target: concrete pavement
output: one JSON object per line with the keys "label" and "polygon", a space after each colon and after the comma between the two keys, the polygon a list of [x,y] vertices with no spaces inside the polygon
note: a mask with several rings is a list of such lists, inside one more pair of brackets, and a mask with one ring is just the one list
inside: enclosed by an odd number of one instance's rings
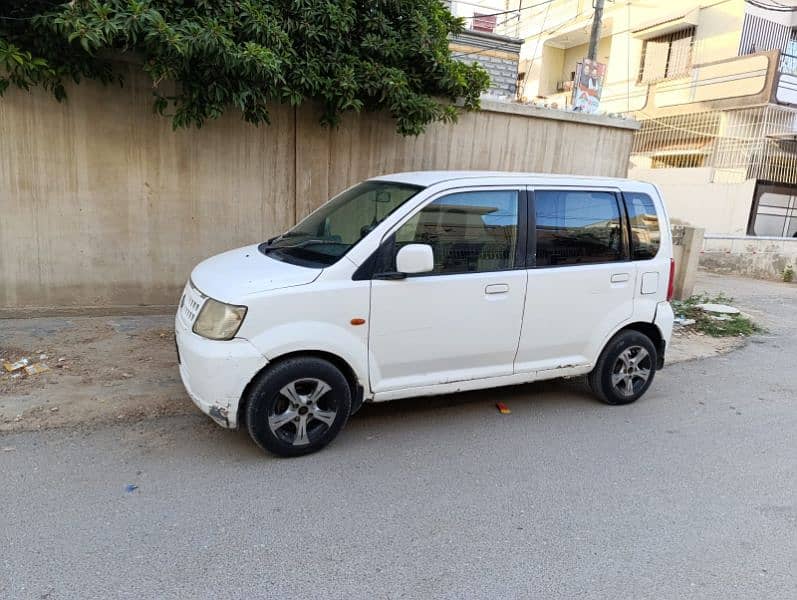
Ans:
{"label": "concrete pavement", "polygon": [[[730,355],[675,365],[660,372],[647,396],[628,408],[598,405],[577,383],[552,383],[365,407],[327,450],[303,459],[283,460],[264,455],[243,434],[223,431],[201,416],[191,415],[117,426],[10,434],[0,437],[0,598],[652,598],[797,598],[797,455],[794,360],[797,355],[797,286],[739,280],[701,279],[702,289],[725,289],[750,312],[760,309],[772,316],[770,332]],[[496,399],[510,405],[513,414],[502,416],[494,409]]]}

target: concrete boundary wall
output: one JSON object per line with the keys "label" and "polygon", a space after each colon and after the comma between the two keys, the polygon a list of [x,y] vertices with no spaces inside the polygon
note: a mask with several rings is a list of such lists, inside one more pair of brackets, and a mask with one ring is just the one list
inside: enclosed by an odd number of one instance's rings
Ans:
{"label": "concrete boundary wall", "polygon": [[675,264],[675,275],[673,285],[673,297],[678,300],[685,300],[693,294],[705,231],[701,228],[681,226],[672,226],[673,256]]}
{"label": "concrete boundary wall", "polygon": [[174,304],[192,266],[205,257],[230,248],[260,241],[283,231],[335,193],[364,178],[399,171],[433,169],[491,169],[616,176],[625,174],[636,122],[486,102],[482,112],[463,115],[457,125],[437,124],[415,139],[395,135],[394,124],[385,114],[348,115],[337,130],[323,129],[313,108],[273,107],[271,125],[255,127],[230,114],[197,130],[173,131],[169,120],[153,114],[150,84],[129,65],[124,89],[89,82],[68,88],[69,100],[61,105],[41,90],[27,93],[11,88],[0,101],[0,314],[42,308],[132,307]]}
{"label": "concrete boundary wall", "polygon": [[797,280],[797,238],[736,236],[705,234],[699,266],[712,271],[765,279],[782,280],[784,271],[789,264],[794,269]]}

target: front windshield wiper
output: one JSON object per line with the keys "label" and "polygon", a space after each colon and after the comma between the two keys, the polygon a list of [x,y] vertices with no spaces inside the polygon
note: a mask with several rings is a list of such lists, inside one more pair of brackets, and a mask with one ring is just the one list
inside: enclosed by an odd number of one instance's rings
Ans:
{"label": "front windshield wiper", "polygon": [[274,243],[268,244],[265,245],[265,249],[278,249],[301,248],[314,244],[337,245],[349,246],[350,244],[343,242],[334,240],[314,239],[303,240],[294,244],[284,245],[274,245]]}
{"label": "front windshield wiper", "polygon": [[299,231],[289,231],[283,234],[282,234],[275,239],[279,239],[297,237],[310,235],[308,233]]}
{"label": "front windshield wiper", "polygon": [[307,234],[303,232],[294,231],[290,231],[273,237],[266,240],[265,245],[268,246],[272,245],[273,243],[285,238],[296,237],[302,236]]}

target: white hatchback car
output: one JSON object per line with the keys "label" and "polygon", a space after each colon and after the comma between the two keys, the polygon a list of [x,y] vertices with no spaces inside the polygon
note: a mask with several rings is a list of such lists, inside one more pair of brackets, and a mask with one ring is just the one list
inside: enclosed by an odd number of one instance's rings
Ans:
{"label": "white hatchback car", "polygon": [[175,318],[180,374],[189,394],[198,407],[225,428],[247,427],[256,444],[279,455],[292,456],[316,451],[332,440],[362,403],[477,389],[585,374],[595,395],[608,404],[629,404],[645,393],[662,364],[674,321],[670,303],[674,271],[669,223],[661,197],[655,186],[631,180],[492,172],[413,172],[369,179],[339,194],[287,232],[264,243],[226,252],[203,261],[193,270]]}

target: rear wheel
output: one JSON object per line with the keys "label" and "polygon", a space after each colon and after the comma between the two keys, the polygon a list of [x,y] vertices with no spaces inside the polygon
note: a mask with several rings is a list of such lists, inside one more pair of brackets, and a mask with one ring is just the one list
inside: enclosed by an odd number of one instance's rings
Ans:
{"label": "rear wheel", "polygon": [[657,352],[652,340],[642,333],[631,329],[619,332],[605,347],[594,369],[588,376],[588,383],[594,394],[605,403],[612,405],[619,405],[632,403],[642,396],[652,383],[655,373],[657,361]]}
{"label": "rear wheel", "polygon": [[254,385],[247,406],[247,426],[251,437],[261,448],[281,456],[297,456],[317,451],[334,439],[347,421],[351,406],[351,389],[344,375],[331,363],[315,357],[298,357],[286,360],[268,369]]}

